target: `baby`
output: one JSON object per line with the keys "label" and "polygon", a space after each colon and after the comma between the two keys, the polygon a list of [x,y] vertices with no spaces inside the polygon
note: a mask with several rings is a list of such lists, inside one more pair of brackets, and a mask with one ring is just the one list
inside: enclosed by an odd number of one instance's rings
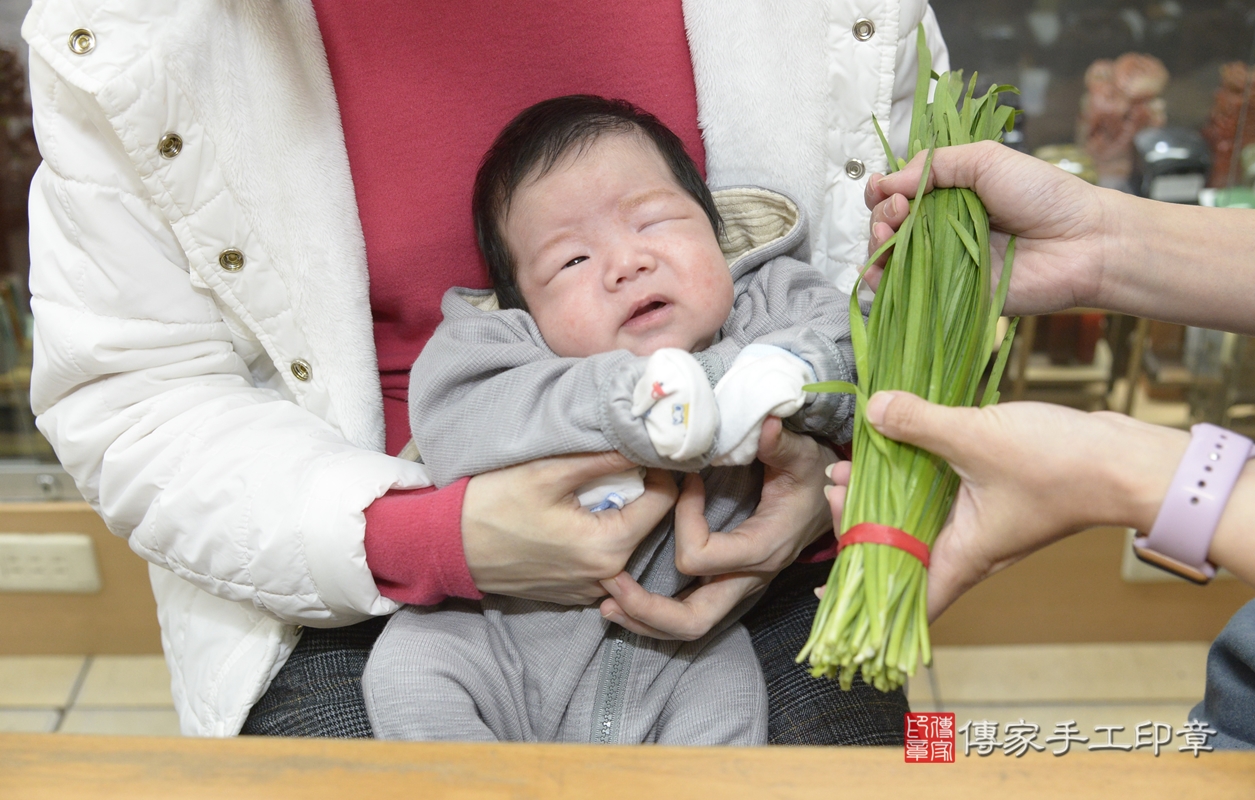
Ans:
{"label": "baby", "polygon": [[[496,292],[451,289],[442,302],[444,320],[412,368],[409,402],[414,441],[437,486],[500,467],[558,454],[617,450],[639,465],[700,473],[706,487],[706,520],[712,531],[731,530],[753,513],[762,487],[762,466],[754,461],[762,423],[768,415],[782,416],[789,427],[838,442],[849,439],[853,402],[848,395],[807,395],[801,387],[814,380],[854,380],[845,296],[808,265],[785,255],[806,247],[804,220],[797,205],[783,195],[752,187],[711,192],[676,136],[652,116],[623,101],[575,95],[543,102],[524,111],[500,134],[478,170],[473,203],[476,229]],[[604,620],[596,607],[569,607],[491,594],[479,602],[451,600],[435,608],[406,607],[392,617],[371,654],[362,683],[371,722],[379,738],[689,744],[760,744],[766,741],[766,691],[748,633],[737,621],[752,599],[696,642],[663,641],[638,636]],[[694,580],[676,570],[670,515],[636,550],[626,569],[648,591],[674,596]],[[639,470],[582,490],[582,505],[612,513],[642,493]]]}

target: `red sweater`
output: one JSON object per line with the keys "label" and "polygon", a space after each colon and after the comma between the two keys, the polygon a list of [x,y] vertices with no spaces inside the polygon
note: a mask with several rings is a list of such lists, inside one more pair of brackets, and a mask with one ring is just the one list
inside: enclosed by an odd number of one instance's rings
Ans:
{"label": "red sweater", "polygon": [[[566,0],[508,2],[417,0],[314,0],[339,105],[367,253],[371,303],[384,403],[387,451],[396,455],[409,438],[407,396],[410,367],[441,319],[440,296],[451,286],[488,287],[486,272],[476,247],[470,212],[471,189],[478,164],[496,134],[520,111],[541,99],[583,92],[627,99],[652,112],[679,135],[700,167],[704,164],[693,77],[679,0],[640,0],[630,3],[594,3]],[[461,542],[460,515],[466,479],[437,491],[391,492],[366,509],[366,554],[382,594],[402,602],[431,605],[449,596],[479,597],[466,566]]]}

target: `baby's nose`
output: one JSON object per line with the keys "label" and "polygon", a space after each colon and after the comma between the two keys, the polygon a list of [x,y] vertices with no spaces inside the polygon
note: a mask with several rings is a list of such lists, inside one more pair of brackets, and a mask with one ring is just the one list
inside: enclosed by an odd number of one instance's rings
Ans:
{"label": "baby's nose", "polygon": [[630,282],[651,271],[656,267],[656,260],[647,252],[632,250],[622,254],[608,276],[614,285],[620,285],[626,282]]}

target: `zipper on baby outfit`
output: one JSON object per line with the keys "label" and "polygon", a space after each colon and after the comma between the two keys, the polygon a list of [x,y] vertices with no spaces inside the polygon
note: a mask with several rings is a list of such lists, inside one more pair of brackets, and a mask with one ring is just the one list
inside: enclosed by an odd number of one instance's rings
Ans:
{"label": "zipper on baby outfit", "polygon": [[[592,720],[591,742],[598,744],[613,744],[619,741],[631,660],[640,638],[637,635],[616,624],[610,624],[605,633],[606,646],[600,666]],[[669,595],[674,594],[676,587],[671,579],[675,573],[672,517],[668,516],[638,548],[626,568],[647,591]],[[645,567],[637,567],[643,560]]]}
{"label": "zipper on baby outfit", "polygon": [[599,744],[612,744],[617,742],[632,651],[631,644],[636,635],[617,625],[613,625],[607,639],[607,644],[600,668],[592,723],[593,727],[591,742]]}

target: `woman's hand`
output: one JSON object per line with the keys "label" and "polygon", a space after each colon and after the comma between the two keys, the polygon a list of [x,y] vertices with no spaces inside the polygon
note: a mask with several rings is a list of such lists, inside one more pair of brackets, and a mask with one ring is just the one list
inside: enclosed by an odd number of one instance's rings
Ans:
{"label": "woman's hand", "polygon": [[[1015,265],[1006,302],[1006,314],[1037,314],[1096,303],[1103,282],[1104,248],[1114,220],[1108,219],[1107,194],[1057,167],[990,141],[936,149],[928,188],[969,187],[977,193],[989,212],[995,273],[999,270],[1010,234],[1017,235]],[[927,153],[920,153],[902,170],[887,176],[873,174],[866,185],[865,202],[873,212],[869,250],[872,254],[892,236],[905,219],[920,182]],[[875,288],[887,256],[868,272],[868,282]]]}
{"label": "woman's hand", "polygon": [[[1255,335],[1255,321],[1250,298],[1255,295],[1255,270],[1250,269],[1250,253],[1255,251],[1255,225],[1247,209],[1216,209],[1154,201],[1090,185],[1056,167],[992,142],[937,149],[928,186],[972,188],[989,211],[995,266],[999,265],[1010,233],[1018,236],[1015,263],[1006,303],[1007,314],[1040,314],[1075,306],[1095,307],[1154,319]],[[873,211],[870,247],[873,254],[903,222],[919,183],[925,154],[919,154],[904,170],[888,176],[874,175],[868,181],[865,200]],[[873,267],[867,278],[873,287],[879,282],[880,269]]]}
{"label": "woman's hand", "polygon": [[673,598],[648,593],[624,571],[602,584],[611,597],[602,602],[602,616],[636,633],[657,638],[692,640],[705,634],[745,598],[765,588],[776,574],[793,562],[804,548],[832,527],[832,519],[823,494],[825,468],[836,460],[832,451],[810,438],[784,431],[778,419],[770,418],[764,423],[758,456],[765,466],[764,484],[758,508],[752,517],[730,532],[710,532],[704,517],[705,489],[698,476],[689,475],[676,508],[676,564],[680,571],[703,579],[687,594]]}
{"label": "woman's hand", "polygon": [[620,572],[635,549],[675,503],[677,491],[672,477],[664,470],[648,470],[644,495],[621,510],[609,510],[592,514],[580,507],[575,490],[595,478],[629,469],[633,464],[616,452],[547,458],[485,473],[470,479],[465,493],[461,522],[465,555],[472,578],[480,591],[564,604],[589,604],[606,595],[598,580]]}
{"label": "woman's hand", "polygon": [[[977,408],[952,408],[931,404],[907,392],[878,392],[869,400],[865,414],[873,426],[886,436],[920,446],[946,459],[962,480],[951,514],[933,546],[929,574],[929,618],[935,619],[968,588],[1032,552],[1070,534],[1101,524],[1150,529],[1190,437],[1185,432],[1139,422],[1123,415],[1107,412],[1086,413],[1056,405],[1020,402]],[[833,469],[834,484],[848,485],[849,469],[847,461]],[[834,491],[831,498],[844,497],[843,492]],[[834,501],[834,515],[841,509]]]}

